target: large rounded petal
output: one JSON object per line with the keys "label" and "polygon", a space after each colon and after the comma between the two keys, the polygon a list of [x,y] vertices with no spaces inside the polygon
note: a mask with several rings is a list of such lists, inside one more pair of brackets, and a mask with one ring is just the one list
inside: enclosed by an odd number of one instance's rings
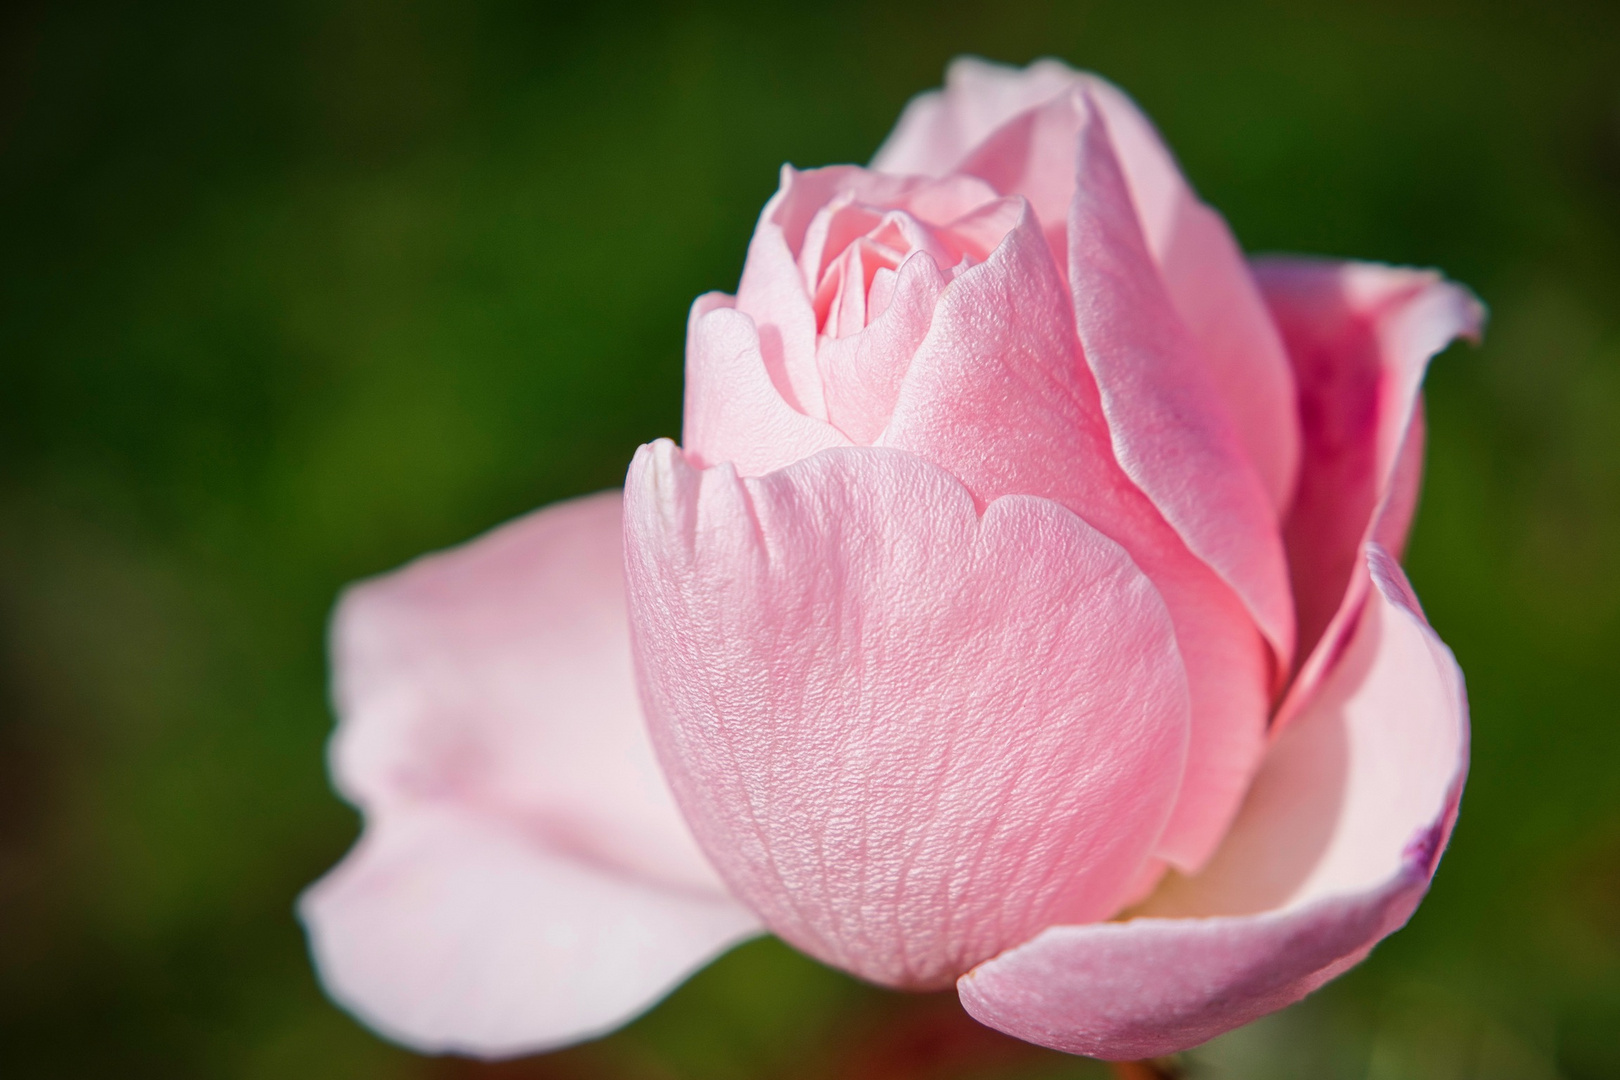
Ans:
{"label": "large rounded petal", "polygon": [[574,1042],[616,1026],[647,1007],[711,956],[758,929],[754,918],[731,898],[695,845],[668,793],[648,744],[633,686],[623,595],[621,497],[615,492],[559,504],[347,592],[333,621],[335,696],[341,722],[330,751],[336,785],[366,813],[366,832],[354,850],[299,901],[321,977],[333,996],[378,1029],[417,1049],[499,1056]]}
{"label": "large rounded petal", "polygon": [[1052,928],[968,974],[958,984],[964,1005],[977,1019],[1021,1038],[1066,1051],[1116,1059],[1152,1056],[1186,1048],[1297,1000],[1363,958],[1379,940],[1405,923],[1426,891],[1454,823],[1467,766],[1467,712],[1460,670],[1426,622],[1394,560],[1371,544],[1367,554],[1373,588],[1348,648],[1314,700],[1273,749],[1231,833],[1208,868],[1192,879],[1172,878],[1128,921]]}
{"label": "large rounded petal", "polygon": [[742,479],[728,466],[698,472],[670,442],[641,450],[626,485],[627,570],[635,652],[654,743],[694,831],[728,883],[780,936],[813,955],[882,984],[935,988],[1054,921],[1103,918],[1117,908],[1163,826],[1179,785],[1187,739],[1187,690],[1171,622],[1155,589],[1122,549],[1055,502],[1023,495],[997,499],[981,511],[957,479],[912,454],[876,448],[830,450],[762,478]]}
{"label": "large rounded petal", "polygon": [[1459,335],[1477,339],[1485,311],[1473,294],[1433,272],[1372,264],[1269,257],[1256,262],[1257,275],[1286,342],[1300,392],[1300,413],[1305,435],[1303,466],[1296,499],[1284,528],[1300,634],[1300,669],[1277,721],[1283,725],[1311,695],[1350,628],[1367,586],[1359,549],[1370,539],[1399,551],[1412,516],[1421,475],[1423,438],[1419,393],[1429,359]]}
{"label": "large rounded petal", "polygon": [[928,458],[961,480],[982,504],[1014,492],[1055,499],[1126,549],[1157,587],[1169,608],[1188,675],[1193,709],[1188,764],[1175,816],[1155,853],[1188,871],[1202,866],[1229,825],[1264,751],[1272,666],[1265,643],[1236,593],[1193,553],[1116,461],[1098,389],[1078,352],[1070,297],[1034,218],[1027,214],[984,263],[965,271],[941,294],[928,335],[916,353],[881,443]]}
{"label": "large rounded petal", "polygon": [[1151,122],[1127,95],[1107,81],[1046,59],[1021,70],[968,57],[951,63],[944,89],[915,97],[872,163],[883,172],[941,175],[956,170],[983,177],[1003,193],[1024,195],[1034,206],[1060,258],[1066,256],[1067,218],[1075,189],[1078,145],[1088,97],[1105,116],[1146,242],[1177,315],[1197,343],[1212,384],[1275,510],[1280,514],[1292,498],[1301,453],[1292,378],[1282,345],[1236,242],[1221,216],[1196,196]]}

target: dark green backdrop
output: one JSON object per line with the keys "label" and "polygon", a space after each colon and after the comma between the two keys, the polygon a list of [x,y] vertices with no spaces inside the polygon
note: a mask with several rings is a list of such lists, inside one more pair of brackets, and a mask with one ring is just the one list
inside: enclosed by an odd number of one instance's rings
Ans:
{"label": "dark green backdrop", "polygon": [[[1446,353],[1430,377],[1431,466],[1410,562],[1416,586],[1468,674],[1474,711],[1474,768],[1456,838],[1425,907],[1361,969],[1303,1005],[1190,1057],[1195,1077],[1592,1078],[1620,1076],[1620,42],[1616,5],[1068,3],[533,5],[506,3],[11,4],[0,65],[0,1072],[9,1077],[756,1077],[813,1075],[840,1054],[912,1061],[869,1076],[1089,1076],[1092,1065],[1046,1057],[924,1069],[927,1047],[973,1036],[763,942],[738,950],[625,1033],[594,1048],[491,1071],[392,1050],[325,1003],[309,972],[292,898],[349,845],[357,818],[327,791],[322,623],[338,587],[556,498],[618,483],[637,443],[678,431],[684,310],[701,290],[734,287],[749,232],[783,162],[865,161],[910,94],[936,84],[947,58],[964,50],[1015,62],[1051,53],[1114,78],[1155,116],[1203,194],[1225,211],[1246,246],[1435,265],[1476,288],[1494,310],[1486,347]],[[862,1050],[898,1038],[924,1050]]]}

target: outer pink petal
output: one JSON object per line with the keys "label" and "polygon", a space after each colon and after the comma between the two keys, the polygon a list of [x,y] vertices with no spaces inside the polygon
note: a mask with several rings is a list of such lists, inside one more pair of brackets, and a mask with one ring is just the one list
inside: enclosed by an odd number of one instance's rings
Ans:
{"label": "outer pink petal", "polygon": [[1275,746],[1231,834],[1208,869],[1194,879],[1172,879],[1128,922],[1055,927],[971,972],[958,983],[964,1005],[978,1020],[1026,1040],[1067,1051],[1114,1059],[1146,1057],[1183,1049],[1293,1002],[1362,959],[1376,942],[1405,923],[1425,892],[1451,831],[1466,774],[1468,731],[1462,678],[1449,652],[1427,625],[1394,561],[1370,545],[1373,589],[1346,654],[1300,719]]}
{"label": "outer pink petal", "polygon": [[1188,765],[1175,819],[1155,851],[1185,869],[1201,867],[1229,825],[1263,753],[1271,668],[1267,649],[1239,598],[1187,546],[1116,463],[1096,384],[1078,354],[1070,298],[1032,216],[1022,220],[985,263],[965,271],[941,296],[928,334],[912,363],[881,445],[904,449],[931,460],[962,480],[981,504],[1014,492],[1058,500],[1127,550],[1161,592],[1173,619],[1189,679],[1193,709]]}
{"label": "outer pink petal", "polygon": [[1423,441],[1418,393],[1429,359],[1458,336],[1478,337],[1485,310],[1467,290],[1431,272],[1369,264],[1270,257],[1256,262],[1257,274],[1286,341],[1299,385],[1305,453],[1296,501],[1284,529],[1300,631],[1301,670],[1278,719],[1282,725],[1311,695],[1351,624],[1367,585],[1358,551],[1371,538],[1398,552],[1411,520],[1421,474]]}
{"label": "outer pink petal", "polygon": [[945,472],[910,454],[874,448],[831,450],[759,479],[740,480],[729,467],[697,472],[668,441],[641,450],[627,481],[627,567],[636,655],[655,744],[693,829],[725,879],[783,938],[819,958],[878,982],[934,988],[1055,920],[1113,912],[1164,823],[1181,774],[1187,734],[1186,686],[1169,619],[1155,589],[1122,549],[1055,502],[1020,495],[995,500],[980,514],[969,492]]}
{"label": "outer pink petal", "polygon": [[1221,215],[1196,196],[1151,122],[1125,93],[1107,81],[1089,75],[1085,89],[1103,113],[1142,224],[1143,232],[1175,309],[1197,343],[1238,438],[1280,517],[1291,502],[1299,470],[1301,438],[1295,412],[1296,392],[1283,345],[1238,244]]}
{"label": "outer pink petal", "polygon": [[786,401],[770,375],[761,350],[759,335],[752,318],[735,310],[733,298],[720,293],[708,293],[694,302],[688,325],[683,441],[690,453],[706,464],[730,462],[746,475],[758,475],[830,447],[850,444],[848,439],[829,423],[803,414]]}
{"label": "outer pink petal", "polygon": [[872,164],[885,172],[937,175],[959,170],[985,178],[1003,192],[1029,198],[1061,256],[1074,187],[1077,142],[1086,111],[1079,95],[1088,94],[1105,115],[1150,252],[1178,315],[1196,341],[1239,440],[1279,514],[1290,502],[1298,468],[1301,440],[1294,413],[1294,388],[1284,351],[1237,244],[1221,216],[1196,197],[1150,121],[1123,92],[1106,81],[1046,59],[1021,70],[964,57],[949,66],[945,89],[915,97]]}
{"label": "outer pink petal", "polygon": [[1106,124],[1089,108],[1080,132],[1078,176],[1069,216],[1069,272],[1079,338],[1101,394],[1117,460],[1193,550],[1239,594],[1285,665],[1294,646],[1294,618],[1284,553],[1273,509],[1221,406],[1211,375],[1176,316],[1147,249]]}
{"label": "outer pink petal", "polygon": [[954,171],[975,147],[1012,117],[1072,89],[1079,74],[1058,60],[1042,59],[1022,69],[962,56],[948,65],[945,89],[920,93],[908,103],[894,129],[873,158],[871,168],[888,173],[940,176]]}
{"label": "outer pink petal", "polygon": [[323,980],[334,997],[379,1029],[416,1048],[502,1055],[571,1042],[616,1026],[641,1011],[717,952],[757,930],[757,922],[728,895],[692,840],[657,769],[636,702],[624,611],[620,495],[616,491],[549,507],[464,545],[347,592],[333,622],[335,694],[341,722],[331,747],[335,783],[367,815],[366,835],[345,860],[305,894],[300,905]]}

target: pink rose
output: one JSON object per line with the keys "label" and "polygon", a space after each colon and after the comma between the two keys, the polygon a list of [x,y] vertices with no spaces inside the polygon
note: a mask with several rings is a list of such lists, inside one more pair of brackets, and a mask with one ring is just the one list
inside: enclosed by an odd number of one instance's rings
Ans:
{"label": "pink rose", "polygon": [[1187,1047],[1294,1001],[1355,963],[1415,910],[1449,836],[1467,768],[1467,723],[1461,676],[1393,561],[1412,517],[1422,463],[1420,384],[1428,357],[1483,320],[1472,295],[1430,272],[1289,258],[1246,262],[1222,219],[1191,192],[1149,122],[1116,87],[1047,60],[1020,71],[961,59],[940,91],[914,99],[870,168],[787,169],[757,228],[737,295],[700,297],[689,322],[684,443],[643,446],[618,493],[566,502],[348,592],[335,617],[336,783],[368,819],[361,842],[301,903],[323,979],[333,996],[383,1032],[420,1049],[502,1055],[562,1045],[621,1025],[718,952],[764,927],[823,961],[885,986],[958,989],[965,1008],[984,1023],[1040,1045],[1114,1059]]}

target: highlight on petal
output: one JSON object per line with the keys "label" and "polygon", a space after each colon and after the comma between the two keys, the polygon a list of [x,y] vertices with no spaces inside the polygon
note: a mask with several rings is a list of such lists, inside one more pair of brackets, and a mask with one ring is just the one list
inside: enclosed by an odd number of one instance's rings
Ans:
{"label": "highlight on petal", "polygon": [[381,1032],[416,1049],[502,1057],[589,1038],[639,1014],[710,957],[759,930],[756,920],[731,898],[695,845],[658,771],[636,702],[624,606],[621,495],[615,491],[551,506],[449,552],[433,555],[346,592],[333,621],[334,696],[341,721],[330,748],[335,783],[366,815],[365,832],[353,851],[299,900],[322,981],[334,998]]}
{"label": "highlight on petal", "polygon": [[1292,501],[1300,467],[1301,439],[1296,410],[1296,390],[1282,341],[1235,237],[1220,214],[1197,197],[1150,120],[1121,89],[1101,78],[1086,77],[1086,92],[1104,116],[1152,254],[1176,312],[1196,343],[1237,437],[1280,518]]}
{"label": "highlight on petal", "polygon": [[1370,539],[1397,551],[1403,546],[1421,479],[1423,437],[1419,391],[1429,360],[1458,336],[1477,339],[1484,321],[1484,308],[1470,292],[1432,272],[1364,263],[1274,257],[1256,261],[1256,273],[1286,342],[1298,385],[1305,442],[1299,489],[1284,531],[1300,632],[1299,672],[1276,721],[1283,726],[1314,690],[1350,628],[1367,586],[1359,549]]}
{"label": "highlight on petal", "polygon": [[1175,816],[1154,852],[1185,870],[1196,870],[1208,858],[1232,819],[1264,752],[1273,667],[1270,652],[1237,594],[1194,554],[1116,462],[1096,383],[1078,354],[1071,300],[1032,215],[1027,214],[985,262],[962,273],[940,297],[931,326],[903,381],[893,415],[877,444],[914,452],[958,477],[981,504],[1014,492],[1054,499],[1123,547],[1160,590],[1171,615],[1188,676],[1193,708],[1188,760]]}
{"label": "highlight on petal", "polygon": [[966,56],[949,65],[945,88],[915,97],[871,165],[881,172],[938,175],[959,171],[982,177],[1004,194],[1021,194],[1031,201],[1060,259],[1066,258],[1068,212],[1075,188],[1078,145],[1088,98],[1103,113],[1148,247],[1177,315],[1196,343],[1236,435],[1279,516],[1291,500],[1299,466],[1300,442],[1291,372],[1282,345],[1236,241],[1221,216],[1196,196],[1151,122],[1123,91],[1101,78],[1046,59],[1020,70]]}
{"label": "highlight on petal", "polygon": [[916,988],[937,987],[1054,921],[1102,918],[1116,909],[1163,827],[1179,785],[1187,740],[1188,693],[1172,625],[1159,594],[1123,550],[1056,502],[1024,495],[995,499],[981,511],[959,481],[915,455],[876,447],[829,450],[764,477],[742,480],[728,467],[695,471],[672,443],[643,447],[626,482],[627,573],[635,654],[654,744],[694,832],[731,888],[780,936],[814,956],[879,983]]}
{"label": "highlight on petal", "polygon": [[958,984],[964,1007],[980,1021],[1023,1039],[1065,1051],[1112,1059],[1149,1057],[1187,1048],[1297,1000],[1364,958],[1376,943],[1406,922],[1426,891],[1451,832],[1467,772],[1467,710],[1460,670],[1420,612],[1398,565],[1375,544],[1365,554],[1372,589],[1348,647],[1298,721],[1278,740],[1227,839],[1209,866],[1195,878],[1172,877],[1127,921],[1085,925],[1058,925],[969,972]]}

